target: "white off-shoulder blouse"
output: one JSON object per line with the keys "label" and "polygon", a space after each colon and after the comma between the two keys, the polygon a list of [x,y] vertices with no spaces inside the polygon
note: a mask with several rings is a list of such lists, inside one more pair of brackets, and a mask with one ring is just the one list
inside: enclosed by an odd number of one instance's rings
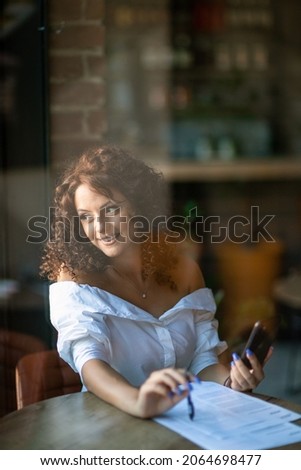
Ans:
{"label": "white off-shoulder blouse", "polygon": [[217,356],[227,348],[226,342],[220,341],[217,330],[218,323],[215,317],[216,306],[211,290],[207,288],[201,288],[184,297],[158,318],[153,317],[150,313],[102,289],[70,281],[53,283],[50,287],[50,314],[51,322],[58,332],[57,348],[60,355],[73,369],[81,374],[81,370],[86,361],[96,358],[104,361],[117,371],[134,386],[140,386],[152,371],[168,367],[185,368],[195,375],[206,367],[218,362]]}

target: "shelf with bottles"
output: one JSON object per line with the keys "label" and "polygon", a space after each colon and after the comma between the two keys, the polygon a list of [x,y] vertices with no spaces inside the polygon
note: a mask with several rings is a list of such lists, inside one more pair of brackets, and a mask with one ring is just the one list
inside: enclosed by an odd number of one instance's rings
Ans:
{"label": "shelf with bottles", "polygon": [[199,32],[203,33],[214,34],[225,31],[234,30],[247,30],[245,29],[268,31],[274,26],[274,0],[171,0],[170,5],[171,17],[174,27],[183,28],[187,30],[192,27]]}
{"label": "shelf with bottles", "polygon": [[274,21],[274,9],[271,0],[210,0],[194,1],[172,0],[171,41],[173,53],[173,61],[170,82],[170,155],[175,160],[195,160],[204,162],[216,157],[222,160],[230,161],[238,157],[251,158],[262,158],[279,151],[274,148],[275,108],[273,96],[277,79],[275,68],[275,42],[273,37]]}
{"label": "shelf with bottles", "polygon": [[258,80],[249,77],[248,84],[238,76],[228,80],[222,78],[213,82],[205,76],[193,82],[186,82],[177,77],[169,88],[166,100],[171,106],[168,116],[166,129],[169,151],[169,155],[175,160],[191,160],[206,161],[218,156],[221,160],[230,160],[240,157],[262,158],[278,152],[274,145],[275,121],[277,116],[270,83],[266,80]]}
{"label": "shelf with bottles", "polygon": [[245,69],[251,65],[261,70],[265,70],[268,64],[269,48],[273,42],[273,34],[275,26],[275,15],[272,2],[264,0],[235,0],[208,0],[183,2],[178,0],[172,0],[171,5],[171,41],[175,56],[175,69],[187,69],[191,67],[196,67],[199,63],[204,67],[216,64],[218,69],[224,70],[234,67]]}
{"label": "shelf with bottles", "polygon": [[174,39],[173,50],[173,72],[177,74],[190,74],[203,72],[206,73],[210,72],[213,77],[218,77],[222,75],[239,73],[243,75],[247,78],[249,73],[255,74],[262,76],[269,74],[273,64],[275,52],[275,42],[270,36],[266,37],[254,33],[230,33],[226,35],[204,36],[200,36],[193,39],[189,39],[184,36]]}
{"label": "shelf with bottles", "polygon": [[242,89],[238,87],[231,93],[227,93],[223,88],[218,86],[207,89],[195,87],[194,94],[190,88],[182,85],[178,85],[172,89],[171,93],[173,105],[172,116],[172,120],[195,120],[201,122],[205,119],[227,120],[240,119],[260,119],[265,117],[269,119],[273,112],[273,108],[272,93],[268,93],[263,86],[257,89],[250,87]]}
{"label": "shelf with bottles", "polygon": [[175,161],[194,161],[206,163],[216,159],[223,161],[233,161],[239,158],[263,159],[272,154],[273,142],[273,135],[270,123],[266,117],[261,117],[247,116],[243,117],[227,116],[225,120],[223,117],[207,117],[203,119],[190,119],[176,120],[170,123],[170,156]]}
{"label": "shelf with bottles", "polygon": [[276,81],[276,74],[272,67],[267,67],[264,72],[255,68],[249,67],[245,70],[237,68],[236,69],[228,67],[222,70],[212,65],[212,67],[205,67],[198,65],[188,70],[172,71],[170,83],[171,105],[171,112],[173,117],[180,113],[190,112],[190,108],[200,108],[198,112],[202,113],[202,107],[215,109],[219,112],[226,108],[229,114],[241,107],[250,113],[255,107],[261,109],[268,109],[272,99]]}

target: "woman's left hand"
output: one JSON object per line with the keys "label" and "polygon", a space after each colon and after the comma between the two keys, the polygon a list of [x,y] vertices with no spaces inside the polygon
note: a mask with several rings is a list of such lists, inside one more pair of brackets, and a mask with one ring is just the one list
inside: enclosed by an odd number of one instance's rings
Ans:
{"label": "woman's left hand", "polygon": [[231,388],[234,390],[243,392],[255,389],[264,378],[265,376],[263,368],[265,364],[270,358],[274,349],[271,347],[266,357],[263,365],[261,365],[254,353],[247,355],[249,361],[252,367],[250,370],[243,362],[239,356],[235,353],[232,355],[233,359],[231,366],[230,379],[231,377]]}

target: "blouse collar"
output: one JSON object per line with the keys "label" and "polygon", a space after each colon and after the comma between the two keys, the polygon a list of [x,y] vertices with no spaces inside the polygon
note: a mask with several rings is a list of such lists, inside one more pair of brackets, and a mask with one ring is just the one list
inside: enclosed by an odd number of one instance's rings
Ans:
{"label": "blouse collar", "polygon": [[[211,289],[204,287],[190,293],[183,297],[173,306],[167,310],[159,317],[155,317],[146,310],[105,290],[95,286],[91,286],[87,284],[79,284],[74,281],[64,281],[55,283],[50,286],[50,291],[66,287],[72,290],[72,294],[84,296],[89,293],[93,295],[93,303],[95,306],[95,311],[99,311],[99,307],[101,307],[100,313],[135,320],[140,320],[155,322],[159,322],[172,316],[181,310],[186,309],[198,311],[206,311],[215,312],[216,307],[213,295]],[[99,302],[95,302],[95,296]],[[92,306],[92,301],[89,305]]]}

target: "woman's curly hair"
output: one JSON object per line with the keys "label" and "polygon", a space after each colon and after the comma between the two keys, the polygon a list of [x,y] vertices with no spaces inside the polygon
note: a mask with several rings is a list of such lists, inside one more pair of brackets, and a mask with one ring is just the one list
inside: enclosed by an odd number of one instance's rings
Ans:
{"label": "woman's curly hair", "polygon": [[[114,189],[119,191],[128,201],[136,214],[145,218],[152,223],[158,216],[167,215],[167,192],[162,174],[154,170],[142,161],[135,158],[126,151],[116,146],[104,146],[86,152],[66,169],[59,181],[55,190],[51,224],[50,237],[45,247],[41,265],[41,275],[52,281],[56,280],[62,268],[66,269],[76,278],[75,272],[102,271],[110,264],[110,259],[101,250],[97,249],[83,233],[75,207],[74,198],[76,189],[85,182],[94,190],[111,198]],[[144,278],[153,273],[158,283],[168,283],[171,287],[175,288],[170,272],[177,259],[174,248],[171,244],[165,243],[164,228],[156,241],[150,236],[141,244],[143,273]]]}

